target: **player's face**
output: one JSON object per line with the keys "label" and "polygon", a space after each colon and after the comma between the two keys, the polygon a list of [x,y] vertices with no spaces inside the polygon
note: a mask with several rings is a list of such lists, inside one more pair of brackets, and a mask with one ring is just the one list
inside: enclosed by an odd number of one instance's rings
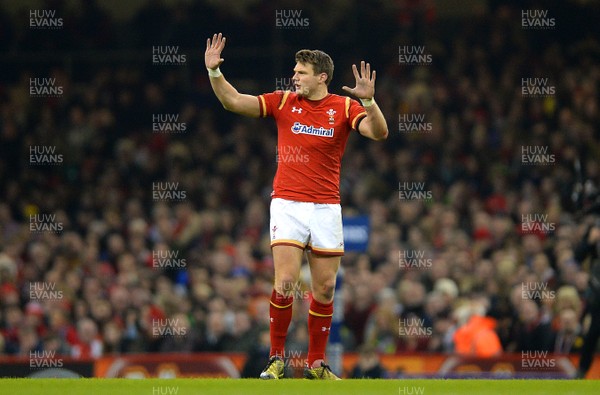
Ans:
{"label": "player's face", "polygon": [[307,97],[311,95],[311,93],[316,92],[319,84],[324,82],[325,73],[317,74],[314,73],[313,65],[298,62],[294,68],[293,82],[294,84],[295,92],[299,95]]}

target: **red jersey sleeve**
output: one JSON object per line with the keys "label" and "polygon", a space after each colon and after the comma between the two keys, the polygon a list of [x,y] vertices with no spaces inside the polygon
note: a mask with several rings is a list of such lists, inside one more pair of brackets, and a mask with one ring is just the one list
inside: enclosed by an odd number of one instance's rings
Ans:
{"label": "red jersey sleeve", "polygon": [[360,120],[367,116],[366,112],[363,106],[357,101],[346,96],[345,110],[345,114],[349,124],[351,130],[356,129]]}
{"label": "red jersey sleeve", "polygon": [[280,111],[288,97],[291,91],[274,91],[276,92],[262,94],[258,96],[258,98],[260,109],[260,116],[263,117],[271,116],[277,119]]}

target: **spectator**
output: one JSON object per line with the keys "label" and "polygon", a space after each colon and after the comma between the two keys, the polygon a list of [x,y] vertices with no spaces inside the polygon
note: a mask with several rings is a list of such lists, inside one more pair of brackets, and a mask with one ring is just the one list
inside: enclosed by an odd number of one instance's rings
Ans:
{"label": "spectator", "polygon": [[354,340],[357,345],[362,344],[365,340],[365,327],[369,317],[375,309],[375,305],[369,285],[365,283],[358,283],[353,287],[348,289],[347,294],[350,293],[350,299],[346,306],[346,310],[344,316],[346,326],[349,328],[354,336]]}
{"label": "spectator", "polygon": [[54,356],[69,355],[69,351],[68,344],[59,336],[55,334],[49,334],[42,340],[42,349],[45,355],[52,355]]}
{"label": "spectator", "polygon": [[251,349],[247,356],[246,362],[242,370],[241,375],[242,378],[255,378],[259,376],[263,368],[263,365],[267,363],[269,358],[270,344],[270,340],[268,327],[263,327],[259,333],[258,340]]}
{"label": "spectator", "polygon": [[572,308],[565,308],[560,311],[559,315],[558,328],[553,334],[553,343],[554,347],[552,351],[557,354],[563,354],[580,353],[584,342],[583,338],[581,325],[579,322],[577,313]]}
{"label": "spectator", "polygon": [[98,335],[98,328],[95,322],[88,318],[82,318],[77,324],[77,339],[74,344],[71,345],[71,356],[74,358],[99,358],[103,353],[103,344],[101,339]]}
{"label": "spectator", "polygon": [[199,351],[204,351],[221,352],[231,348],[234,341],[234,339],[228,332],[225,322],[225,314],[218,311],[214,311],[209,313],[206,324],[206,335],[204,341],[199,346]]}
{"label": "spectator", "polygon": [[359,349],[359,359],[352,372],[350,378],[363,378],[376,379],[385,378],[386,373],[380,362],[378,354],[373,347],[363,344]]}
{"label": "spectator", "polygon": [[17,355],[21,357],[29,357],[31,353],[37,353],[41,352],[43,347],[42,342],[35,330],[35,329],[27,326],[19,327],[18,334],[18,348]]}
{"label": "spectator", "polygon": [[105,323],[102,329],[102,342],[104,346],[104,355],[113,354],[119,354],[123,352],[125,348],[123,344],[124,342],[124,338],[121,327],[116,322],[111,320]]}
{"label": "spectator", "polygon": [[466,311],[457,311],[457,315],[459,326],[454,334],[455,352],[460,355],[469,356],[473,356],[485,358],[497,356],[502,353],[502,347],[498,336],[495,331],[497,322],[493,319],[485,316],[486,310],[485,306],[477,301],[473,301],[468,305],[458,308]]}
{"label": "spectator", "polygon": [[165,338],[161,345],[161,352],[190,352],[194,350],[198,341],[198,337],[196,329],[191,326],[190,321],[186,315],[180,313],[175,315],[168,320],[170,327],[168,332],[165,332]]}
{"label": "spectator", "polygon": [[236,312],[235,311],[235,316],[232,331],[233,340],[228,347],[233,347],[226,351],[241,352],[249,352],[256,341],[257,332],[252,329],[252,321],[249,314],[245,311],[241,310]]}
{"label": "spectator", "polygon": [[535,301],[530,299],[524,299],[521,304],[519,311],[518,338],[518,351],[552,351],[552,336],[551,327],[549,322],[543,322],[540,313],[539,307]]}
{"label": "spectator", "polygon": [[18,306],[10,306],[5,309],[4,318],[4,324],[2,333],[4,338],[5,345],[5,349],[8,354],[17,354],[19,351],[19,329],[23,320],[23,314]]}

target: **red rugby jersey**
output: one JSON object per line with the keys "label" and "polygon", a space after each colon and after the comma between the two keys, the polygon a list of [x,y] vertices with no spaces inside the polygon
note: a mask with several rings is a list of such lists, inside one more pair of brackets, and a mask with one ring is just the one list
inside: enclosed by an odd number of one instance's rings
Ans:
{"label": "red rugby jersey", "polygon": [[330,93],[321,100],[313,101],[289,91],[278,91],[258,96],[261,117],[272,116],[276,120],[278,132],[277,159],[278,163],[277,171],[274,179],[272,197],[298,201],[320,203],[340,203],[339,189],[341,161],[350,131],[356,129],[359,121],[367,115],[364,108],[355,100]]}

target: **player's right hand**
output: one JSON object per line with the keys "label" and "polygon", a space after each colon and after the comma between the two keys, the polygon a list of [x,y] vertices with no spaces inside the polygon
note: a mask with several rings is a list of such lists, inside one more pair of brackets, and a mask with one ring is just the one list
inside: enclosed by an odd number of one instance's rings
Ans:
{"label": "player's right hand", "polygon": [[222,36],[222,33],[217,34],[213,34],[212,42],[210,38],[207,39],[207,45],[205,53],[205,64],[207,68],[213,70],[217,69],[224,60],[224,59],[220,57],[226,41],[226,38]]}

